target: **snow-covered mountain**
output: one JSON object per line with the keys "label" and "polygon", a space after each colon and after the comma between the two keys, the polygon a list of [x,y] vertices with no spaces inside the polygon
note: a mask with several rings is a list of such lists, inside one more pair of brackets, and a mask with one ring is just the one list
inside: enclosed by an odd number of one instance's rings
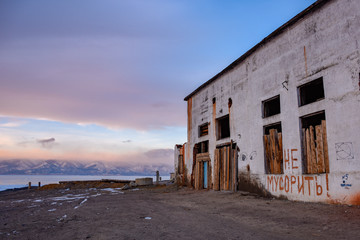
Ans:
{"label": "snow-covered mountain", "polygon": [[98,161],[89,163],[71,161],[53,160],[2,160],[0,163],[0,174],[5,175],[14,174],[43,175],[154,175],[157,170],[162,174],[166,175],[173,171],[172,166],[168,165],[137,165],[129,166],[112,163],[106,163]]}

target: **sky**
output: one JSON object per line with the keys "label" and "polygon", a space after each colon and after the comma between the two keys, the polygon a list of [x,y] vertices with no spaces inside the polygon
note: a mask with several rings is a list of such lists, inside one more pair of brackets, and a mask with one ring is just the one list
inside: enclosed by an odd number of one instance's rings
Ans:
{"label": "sky", "polygon": [[173,166],[173,145],[186,142],[186,103],[183,99],[200,85],[211,78],[280,26],[310,5],[315,0],[255,0],[251,1],[235,0],[222,1],[216,0],[67,0],[60,1],[49,0],[0,0],[0,160],[19,159],[43,160],[50,159],[117,162],[136,164],[156,163]]}

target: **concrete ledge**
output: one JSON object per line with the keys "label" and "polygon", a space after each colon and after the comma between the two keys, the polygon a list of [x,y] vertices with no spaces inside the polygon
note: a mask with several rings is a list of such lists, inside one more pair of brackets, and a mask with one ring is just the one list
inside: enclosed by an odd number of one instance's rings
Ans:
{"label": "concrete ledge", "polygon": [[137,178],[136,180],[135,178],[135,182],[138,186],[142,186],[151,185],[153,184],[153,178]]}

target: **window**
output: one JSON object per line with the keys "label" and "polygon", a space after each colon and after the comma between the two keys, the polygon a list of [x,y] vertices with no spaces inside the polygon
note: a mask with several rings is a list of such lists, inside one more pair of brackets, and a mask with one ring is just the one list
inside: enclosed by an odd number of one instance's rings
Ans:
{"label": "window", "polygon": [[208,153],[209,151],[208,144],[209,146],[209,141],[204,141],[199,143],[198,144],[198,152],[196,153]]}
{"label": "window", "polygon": [[217,140],[219,140],[225,138],[230,137],[230,130],[229,115],[226,115],[226,116],[219,118],[216,120],[217,126],[216,124],[217,130]]}
{"label": "window", "polygon": [[205,124],[199,126],[199,137],[205,136],[208,135],[208,127],[209,123],[205,123]]}
{"label": "window", "polygon": [[327,139],[326,126],[325,111],[320,112],[305,116],[300,118],[301,127],[302,149],[303,168],[303,172],[308,174],[329,173],[329,165],[328,150]]}
{"label": "window", "polygon": [[323,78],[322,77],[320,78],[315,80],[298,87],[299,102],[299,106],[307,105],[308,104],[321,100],[325,98],[323,82]]}
{"label": "window", "polygon": [[269,99],[262,102],[262,108],[263,112],[262,114],[263,118],[269,117],[280,113],[280,95],[278,95],[274,97]]}
{"label": "window", "polygon": [[283,166],[282,133],[281,123],[275,123],[275,124],[264,126],[264,144],[265,166],[265,170],[267,174],[282,174],[283,172]]}

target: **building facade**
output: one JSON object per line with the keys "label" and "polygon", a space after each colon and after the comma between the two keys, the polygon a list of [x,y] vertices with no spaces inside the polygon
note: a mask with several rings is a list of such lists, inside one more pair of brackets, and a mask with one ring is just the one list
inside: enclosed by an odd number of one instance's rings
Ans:
{"label": "building facade", "polygon": [[239,189],[258,192],[279,197],[283,196],[291,200],[355,204],[360,204],[360,14],[360,2],[356,0],[319,0],[275,31],[218,74],[198,88],[185,98],[188,108],[188,139],[185,145],[175,145],[175,168],[178,182],[200,189],[229,190],[235,191]]}

